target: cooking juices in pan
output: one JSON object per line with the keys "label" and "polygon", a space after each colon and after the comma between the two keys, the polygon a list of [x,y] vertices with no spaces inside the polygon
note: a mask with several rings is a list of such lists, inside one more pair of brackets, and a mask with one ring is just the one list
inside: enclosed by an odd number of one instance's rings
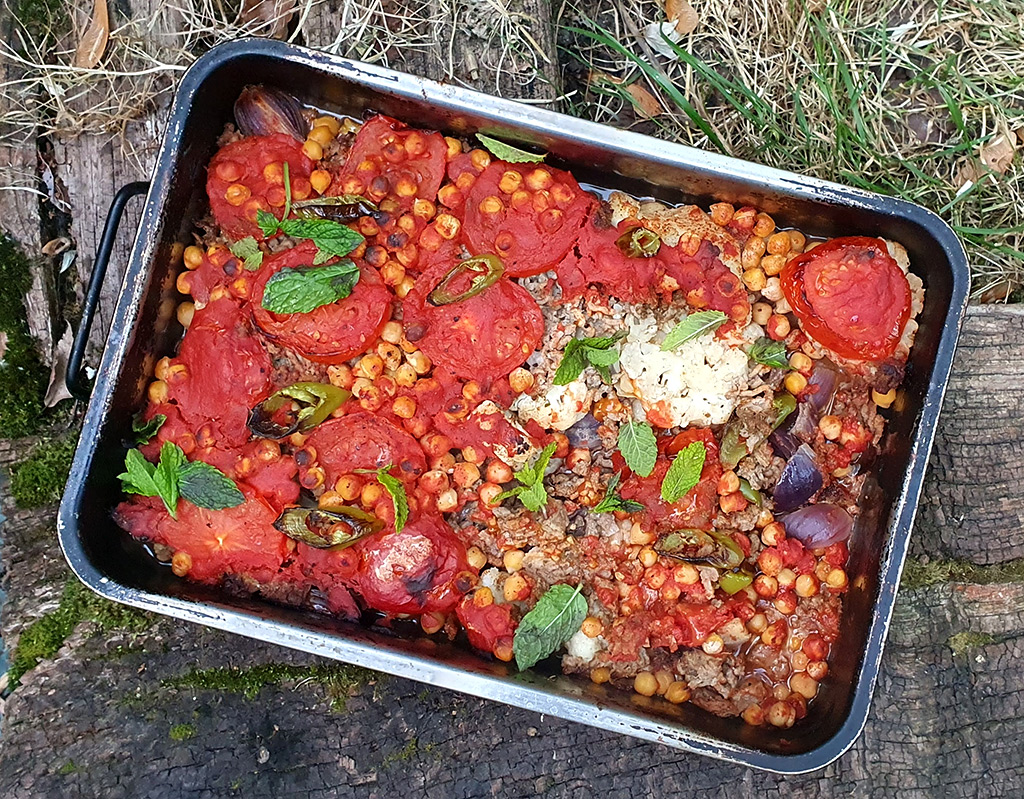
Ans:
{"label": "cooking juices in pan", "polygon": [[827,674],[849,578],[845,569],[859,499],[916,331],[924,294],[900,243],[854,235],[815,243],[748,206],[674,207],[613,192],[598,197],[538,156],[485,137],[461,141],[377,115],[361,122],[300,109],[288,95],[252,86],[243,93],[207,172],[211,213],[184,254],[178,318],[186,330],[178,351],[160,360],[136,425],[140,445],[127,454],[118,522],[182,577],[355,619],[375,611],[382,626],[414,619],[427,635],[461,638],[478,652],[525,668],[556,657],[564,671],[761,725],[790,726],[802,719]]}

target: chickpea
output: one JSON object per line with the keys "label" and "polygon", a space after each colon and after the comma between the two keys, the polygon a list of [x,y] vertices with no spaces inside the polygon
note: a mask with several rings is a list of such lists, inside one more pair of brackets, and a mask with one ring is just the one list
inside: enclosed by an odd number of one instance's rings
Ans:
{"label": "chickpea", "polygon": [[790,688],[808,700],[812,699],[816,696],[818,688],[818,682],[803,672],[797,672],[790,677]]}
{"label": "chickpea", "polygon": [[414,368],[407,363],[402,363],[395,371],[394,380],[398,386],[407,387],[411,387],[416,383],[418,376]]}
{"label": "chickpea", "polygon": [[383,489],[377,482],[369,482],[363,485],[360,494],[360,503],[367,508],[373,508],[383,496]]}
{"label": "chickpea", "polygon": [[424,375],[431,370],[431,362],[429,358],[419,350],[415,350],[406,354],[406,359],[418,375]]}
{"label": "chickpea", "polygon": [[778,581],[775,577],[764,574],[756,576],[752,584],[754,589],[758,596],[765,598],[772,598],[778,593]]}
{"label": "chickpea", "polygon": [[673,681],[665,690],[664,695],[666,700],[674,704],[680,704],[689,700],[691,696],[691,692],[686,682],[680,681]]}
{"label": "chickpea", "polygon": [[742,278],[747,289],[752,292],[760,292],[767,284],[766,271],[759,267],[754,267],[744,271]]}
{"label": "chickpea", "polygon": [[[778,522],[772,522],[766,525],[762,531],[761,536],[762,543],[769,547],[773,547],[785,540],[785,531],[783,525]],[[779,562],[781,570],[781,558]]]}
{"label": "chickpea", "polygon": [[511,573],[517,572],[522,568],[525,556],[523,551],[518,549],[506,551],[503,555],[503,565],[506,570]]}
{"label": "chickpea", "polygon": [[730,203],[713,203],[709,209],[712,222],[715,224],[723,227],[732,221],[735,211],[734,207]]}
{"label": "chickpea", "polygon": [[718,483],[718,495],[723,495],[730,494],[739,490],[740,486],[739,478],[734,470],[724,472]]}
{"label": "chickpea", "polygon": [[359,476],[352,474],[339,476],[335,484],[335,490],[346,502],[352,502],[362,495],[363,481]]}
{"label": "chickpea", "polygon": [[791,326],[789,321],[784,315],[778,314],[773,314],[769,319],[766,325],[766,332],[769,337],[777,341],[781,341],[785,339],[791,331]]}
{"label": "chickpea", "polygon": [[533,387],[535,380],[534,376],[529,371],[522,367],[518,367],[512,371],[508,378],[510,386],[515,393],[523,393],[527,392]]}
{"label": "chickpea", "polygon": [[468,548],[466,553],[467,561],[471,567],[477,570],[483,569],[487,564],[487,557],[479,547],[472,546]]}
{"label": "chickpea", "polygon": [[528,581],[524,575],[519,571],[508,576],[503,585],[503,597],[507,602],[522,601],[528,598],[530,593],[530,586]]}
{"label": "chickpea", "polygon": [[478,490],[479,501],[482,507],[491,507],[497,498],[502,492],[501,486],[490,482],[485,482]]}
{"label": "chickpea", "polygon": [[649,547],[643,547],[638,554],[638,558],[645,568],[649,568],[658,562],[658,553],[653,549]]}
{"label": "chickpea", "polygon": [[323,146],[318,142],[308,138],[304,143],[302,147],[304,154],[313,161],[320,161],[323,157]]}
{"label": "chickpea", "polygon": [[820,418],[818,426],[824,437],[831,441],[837,440],[840,436],[842,432],[842,422],[839,417],[832,415],[827,415]]}
{"label": "chickpea", "polygon": [[560,432],[554,432],[552,437],[556,445],[556,448],[554,452],[554,457],[561,458],[565,458],[569,452],[570,444],[568,436]]}
{"label": "chickpea", "polygon": [[426,492],[433,495],[438,495],[449,488],[448,476],[443,472],[439,470],[431,470],[425,472],[419,477],[418,482],[419,486]]}
{"label": "chickpea", "polygon": [[766,242],[762,237],[753,236],[746,242],[741,253],[741,264],[744,271],[758,268],[766,250]]}
{"label": "chickpea", "polygon": [[192,558],[188,553],[182,550],[178,550],[173,556],[171,560],[172,572],[179,577],[185,577],[191,569],[192,565]]}
{"label": "chickpea", "polygon": [[719,504],[722,512],[727,514],[732,513],[741,512],[746,509],[749,503],[739,490],[734,492],[720,497]]}
{"label": "chickpea", "polygon": [[768,624],[767,618],[764,613],[756,613],[747,621],[746,626],[749,631],[753,633],[759,634],[764,631]]}
{"label": "chickpea", "polygon": [[373,380],[382,375],[384,370],[384,361],[379,355],[372,353],[363,356],[358,362],[354,370],[356,376]]}
{"label": "chickpea", "polygon": [[473,486],[480,478],[480,468],[475,464],[463,462],[459,462],[454,465],[453,470],[452,479],[456,486],[463,488],[468,488]]}
{"label": "chickpea", "polygon": [[812,359],[803,352],[798,351],[791,354],[789,359],[789,363],[792,368],[806,377],[810,374],[814,367],[814,363]]}
{"label": "chickpea", "polygon": [[790,240],[790,245],[791,249],[794,253],[798,253],[804,250],[806,243],[806,237],[802,232],[795,230],[790,230],[786,232]]}
{"label": "chickpea", "polygon": [[415,416],[417,408],[416,401],[410,397],[406,396],[400,396],[393,401],[392,408],[393,413],[398,417],[404,419],[410,419]]}
{"label": "chickpea", "polygon": [[802,574],[797,577],[795,584],[795,591],[798,597],[807,598],[817,595],[819,589],[819,585],[817,580],[813,575],[807,574]]}
{"label": "chickpea", "polygon": [[167,401],[169,393],[169,386],[164,380],[155,380],[148,387],[148,399],[155,404],[161,404]]}
{"label": "chickpea", "polygon": [[488,463],[486,470],[486,477],[489,482],[497,484],[506,483],[512,480],[513,474],[512,468],[500,460],[494,459]]}
{"label": "chickpea", "polygon": [[839,590],[846,588],[848,584],[848,575],[842,568],[835,568],[828,572],[825,581],[830,589]]}
{"label": "chickpea", "polygon": [[778,572],[777,578],[781,587],[789,589],[795,586],[797,575],[793,570],[787,567]]}
{"label": "chickpea", "polygon": [[609,668],[605,667],[596,667],[590,671],[590,680],[596,684],[600,684],[607,683],[611,678],[611,673]]}
{"label": "chickpea", "polygon": [[756,302],[751,307],[752,321],[761,326],[765,326],[773,313],[773,309],[772,305],[766,302]]}
{"label": "chickpea", "polygon": [[776,226],[774,221],[767,213],[757,213],[756,220],[754,227],[754,233],[756,236],[765,237],[771,236],[774,231]]}
{"label": "chickpea", "polygon": [[820,683],[828,673],[829,669],[827,663],[823,661],[814,661],[809,663],[806,669],[806,675]]}
{"label": "chickpea", "polygon": [[[781,255],[766,255],[762,260],[760,265],[764,273],[767,277],[773,277],[779,275],[784,268],[787,261],[786,257]],[[763,288],[767,285],[767,279]]]}
{"label": "chickpea", "polygon": [[891,389],[884,394],[872,389],[871,395],[874,402],[879,408],[887,409],[892,405],[896,398],[896,393],[895,389]]}
{"label": "chickpea", "polygon": [[657,689],[657,681],[654,675],[649,672],[639,672],[634,679],[634,691],[639,694],[650,697],[656,693]]}
{"label": "chickpea", "polygon": [[702,645],[702,648],[705,653],[711,655],[718,655],[724,650],[724,641],[721,636],[716,633],[712,633],[707,637]]}
{"label": "chickpea", "polygon": [[792,242],[788,232],[777,232],[770,235],[767,241],[767,252],[773,255],[784,255],[788,254],[792,246]]}
{"label": "chickpea", "polygon": [[681,585],[693,585],[700,581],[700,575],[698,569],[693,565],[688,563],[684,563],[675,568],[673,575],[675,582]]}
{"label": "chickpea", "polygon": [[752,726],[759,726],[763,724],[765,720],[765,714],[762,708],[756,704],[752,704],[743,711],[742,716],[745,722]]}
{"label": "chickpea", "polygon": [[766,717],[768,722],[775,727],[784,728],[789,728],[795,723],[796,717],[796,710],[789,702],[777,701],[769,707]]}
{"label": "chickpea", "polygon": [[773,603],[777,611],[785,615],[790,615],[796,611],[798,601],[796,595],[791,591],[786,590],[779,592]]}
{"label": "chickpea", "polygon": [[587,616],[584,620],[581,626],[581,631],[589,638],[595,638],[599,636],[603,633],[603,624],[598,618],[591,616]]}
{"label": "chickpea", "polygon": [[807,378],[799,372],[793,371],[786,375],[784,382],[786,390],[795,395],[799,395],[807,388],[808,382]]}
{"label": "chickpea", "polygon": [[478,465],[483,465],[486,456],[482,449],[478,449],[472,446],[467,446],[462,449],[461,452],[463,460]]}
{"label": "chickpea", "polygon": [[451,440],[448,436],[435,432],[423,437],[420,442],[424,450],[425,454],[429,457],[437,457],[449,453],[453,445]]}
{"label": "chickpea", "polygon": [[459,501],[457,492],[453,489],[449,488],[438,495],[436,502],[437,510],[443,513],[454,511],[458,507]]}

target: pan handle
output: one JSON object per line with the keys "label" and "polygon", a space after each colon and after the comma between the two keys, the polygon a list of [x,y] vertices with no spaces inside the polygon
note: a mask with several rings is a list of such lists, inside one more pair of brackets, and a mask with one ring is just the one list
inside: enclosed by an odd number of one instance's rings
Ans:
{"label": "pan handle", "polygon": [[91,394],[91,386],[82,373],[84,356],[94,315],[97,308],[103,282],[121,219],[128,201],[133,197],[148,193],[150,182],[140,181],[127,184],[116,193],[112,201],[98,246],[93,269],[88,284],[80,323],[69,355],[65,377],[68,390],[77,399],[87,401]]}

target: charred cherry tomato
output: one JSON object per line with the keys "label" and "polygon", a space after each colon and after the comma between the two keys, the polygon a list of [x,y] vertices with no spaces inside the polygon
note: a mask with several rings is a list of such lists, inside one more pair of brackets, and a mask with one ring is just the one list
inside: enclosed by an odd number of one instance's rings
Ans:
{"label": "charred cherry tomato", "polygon": [[595,201],[592,196],[583,191],[569,173],[541,164],[512,164],[495,160],[482,172],[466,194],[464,238],[472,254],[495,254],[504,261],[508,277],[520,277],[538,274],[555,266],[575,243]]}
{"label": "charred cherry tomato", "polygon": [[[503,277],[476,295],[464,300],[440,306],[432,306],[427,299],[429,292],[457,266],[451,263],[438,262],[422,275],[404,302],[406,337],[421,348],[433,363],[448,368],[457,376],[482,381],[504,377],[525,361],[538,345],[544,333],[543,317],[535,300],[525,289]],[[472,284],[473,274],[465,271],[451,277],[447,282],[448,291],[455,295],[468,291]]]}
{"label": "charred cherry tomato", "polygon": [[274,135],[246,137],[222,147],[208,165],[207,192],[215,220],[229,238],[236,240],[249,236],[261,240],[265,237],[256,222],[257,211],[262,209],[278,215],[283,211],[285,200],[283,164],[288,163],[293,199],[306,199],[311,191],[308,179],[314,163],[303,153],[302,144],[289,135],[279,133]]}
{"label": "charred cherry tomato", "polygon": [[781,273],[783,291],[804,331],[822,345],[843,357],[858,360],[880,360],[893,355],[910,314],[911,292],[906,276],[888,252],[885,241],[868,237],[845,237],[832,240],[790,260]]}
{"label": "charred cherry tomato", "polygon": [[371,607],[387,613],[421,613],[435,611],[447,612],[453,609],[463,594],[456,584],[457,575],[469,569],[464,547],[447,524],[438,516],[422,515],[398,532],[375,536],[357,544],[364,556],[359,578],[360,591]]}
{"label": "charred cherry tomato", "polygon": [[283,268],[311,267],[317,248],[311,241],[304,241],[295,247],[264,259],[253,287],[251,304],[254,321],[267,337],[299,352],[311,360],[322,363],[340,363],[362,353],[374,340],[390,316],[391,294],[374,268],[361,264],[359,280],[348,297],[319,307],[308,313],[274,314],[261,306],[266,282]]}
{"label": "charred cherry tomato", "polygon": [[491,603],[481,607],[474,599],[474,594],[469,594],[461,601],[456,610],[458,618],[466,631],[470,644],[478,650],[490,654],[494,652],[495,646],[499,641],[513,636],[517,625],[512,615],[510,604]]}
{"label": "charred cherry tomato", "polygon": [[358,469],[376,469],[392,465],[391,474],[407,482],[415,481],[426,469],[426,458],[420,445],[411,435],[385,420],[367,413],[357,412],[326,421],[314,430],[307,441],[307,447],[314,451],[319,465],[325,470],[327,483],[331,484],[344,474],[349,474]]}

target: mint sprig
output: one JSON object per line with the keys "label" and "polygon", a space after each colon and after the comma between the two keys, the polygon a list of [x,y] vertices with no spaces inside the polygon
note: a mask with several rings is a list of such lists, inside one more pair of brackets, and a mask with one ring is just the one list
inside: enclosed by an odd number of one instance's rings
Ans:
{"label": "mint sprig", "polygon": [[706,456],[706,445],[700,441],[694,441],[678,453],[672,462],[662,482],[661,489],[661,498],[668,503],[674,503],[683,497],[699,483]]}
{"label": "mint sprig", "polygon": [[477,133],[477,138],[492,155],[501,160],[511,163],[534,163],[543,162],[545,154],[534,154],[488,136]]}
{"label": "mint sprig", "polygon": [[661,351],[671,351],[684,344],[701,336],[714,331],[727,321],[727,315],[720,311],[701,311],[689,315],[679,322],[667,335],[661,346]]}
{"label": "mint sprig", "polygon": [[513,651],[518,669],[528,669],[555,651],[579,630],[588,612],[587,600],[581,594],[581,584],[574,589],[570,585],[560,584],[551,587],[521,620],[513,636]]}
{"label": "mint sprig", "polygon": [[619,361],[620,352],[612,347],[627,336],[627,331],[623,330],[608,337],[594,337],[570,340],[566,346],[561,363],[555,373],[553,380],[554,385],[566,385],[576,380],[588,365],[594,366],[606,382],[611,383],[610,367]]}
{"label": "mint sprig", "polygon": [[253,236],[248,236],[236,242],[230,246],[230,252],[237,258],[243,259],[243,268],[248,271],[255,271],[259,269],[262,264],[264,254]]}
{"label": "mint sprig", "polygon": [[617,492],[621,477],[621,473],[615,473],[609,481],[605,495],[598,504],[592,508],[592,512],[599,513],[622,511],[630,514],[644,509],[644,505],[637,501],[623,498]]}
{"label": "mint sprig", "polygon": [[373,474],[381,485],[390,496],[392,500],[395,517],[394,525],[396,533],[401,532],[408,520],[409,514],[409,506],[405,487],[401,480],[390,474],[393,464],[375,470],[367,469],[355,469],[356,473],[367,474]]}
{"label": "mint sprig", "polygon": [[264,309],[279,314],[308,313],[320,307],[348,297],[352,292],[359,278],[359,268],[348,258],[332,265],[291,268],[287,267],[277,272],[266,282],[261,304]]}
{"label": "mint sprig", "polygon": [[772,367],[788,370],[792,368],[789,363],[786,354],[786,346],[784,341],[775,341],[767,337],[760,337],[751,347],[748,353],[748,357],[758,363]]}
{"label": "mint sprig", "polygon": [[492,504],[496,504],[507,498],[518,497],[524,506],[531,511],[538,511],[546,506],[548,499],[547,493],[542,481],[549,462],[556,448],[556,443],[551,443],[543,449],[532,463],[515,472],[514,476],[520,485],[503,492],[496,497]]}
{"label": "mint sprig", "polygon": [[233,481],[213,466],[199,461],[190,463],[179,446],[171,442],[164,442],[157,465],[150,463],[138,449],[128,450],[125,459],[125,471],[118,476],[125,492],[147,496],[160,497],[171,517],[177,519],[177,505],[180,496],[198,507],[209,509],[220,509],[237,506],[244,502],[244,496]]}
{"label": "mint sprig", "polygon": [[657,457],[657,441],[650,425],[643,422],[630,422],[620,427],[618,437],[618,447],[627,465],[635,473],[643,477],[649,476],[653,471]]}

